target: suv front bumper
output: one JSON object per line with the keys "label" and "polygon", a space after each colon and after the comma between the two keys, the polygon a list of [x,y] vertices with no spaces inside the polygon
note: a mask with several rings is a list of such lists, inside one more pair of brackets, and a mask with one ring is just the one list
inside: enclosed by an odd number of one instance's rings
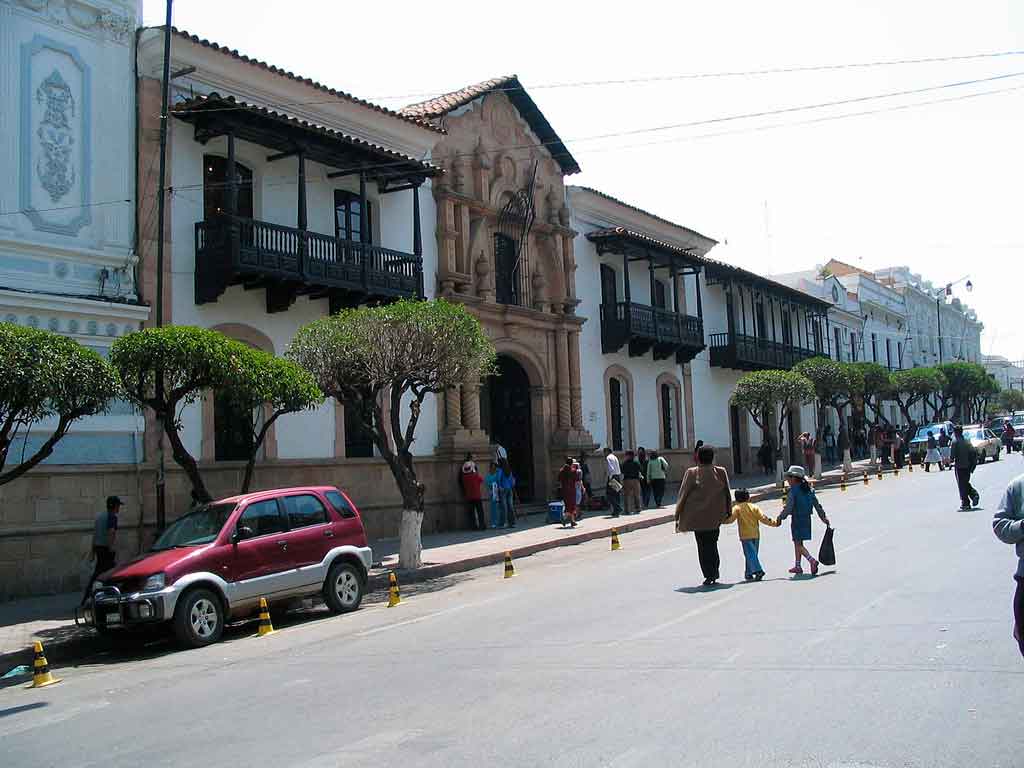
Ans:
{"label": "suv front bumper", "polygon": [[97,588],[86,604],[83,611],[85,623],[102,631],[114,631],[128,627],[152,624],[172,618],[179,591],[172,586],[153,592],[135,592],[124,595],[117,587],[111,586]]}

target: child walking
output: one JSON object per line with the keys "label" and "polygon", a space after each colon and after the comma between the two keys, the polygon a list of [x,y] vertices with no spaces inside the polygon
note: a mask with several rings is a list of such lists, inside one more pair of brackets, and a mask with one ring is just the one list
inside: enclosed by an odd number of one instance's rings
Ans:
{"label": "child walking", "polygon": [[794,547],[795,565],[788,572],[797,575],[803,573],[802,558],[806,558],[809,564],[811,575],[817,575],[819,567],[818,561],[811,556],[804,543],[811,540],[811,524],[812,512],[816,511],[822,522],[829,527],[830,523],[821,504],[806,478],[806,472],[804,468],[794,464],[787,470],[786,479],[790,487],[787,497],[785,509],[776,521],[780,523],[787,517],[792,516],[791,529]]}
{"label": "child walking", "polygon": [[733,507],[731,516],[724,523],[738,522],[740,540],[745,560],[745,581],[761,581],[765,574],[759,560],[759,524],[763,523],[772,527],[778,527],[781,523],[768,517],[756,505],[749,503],[750,495],[746,489],[736,489],[735,494],[736,503]]}

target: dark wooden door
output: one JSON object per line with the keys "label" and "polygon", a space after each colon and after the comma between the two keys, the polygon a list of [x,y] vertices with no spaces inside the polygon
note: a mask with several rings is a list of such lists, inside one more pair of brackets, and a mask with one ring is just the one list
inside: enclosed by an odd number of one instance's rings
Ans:
{"label": "dark wooden door", "polygon": [[600,268],[602,303],[605,305],[612,305],[618,302],[616,273],[613,267],[606,264],[601,264]]}
{"label": "dark wooden door", "polygon": [[731,435],[734,473],[738,475],[743,473],[742,449],[741,440],[740,413],[739,407],[732,405],[730,409]]}
{"label": "dark wooden door", "polygon": [[516,242],[506,234],[496,233],[494,237],[496,272],[496,299],[498,303],[509,305],[518,305],[520,301],[519,278],[517,266]]}

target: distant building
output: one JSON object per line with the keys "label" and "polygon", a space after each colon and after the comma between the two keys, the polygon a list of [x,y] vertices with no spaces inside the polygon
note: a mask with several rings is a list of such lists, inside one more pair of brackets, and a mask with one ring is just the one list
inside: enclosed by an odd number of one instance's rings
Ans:
{"label": "distant building", "polygon": [[1024,361],[1011,361],[1002,356],[988,355],[983,357],[982,363],[989,374],[994,378],[1001,388],[1024,391]]}

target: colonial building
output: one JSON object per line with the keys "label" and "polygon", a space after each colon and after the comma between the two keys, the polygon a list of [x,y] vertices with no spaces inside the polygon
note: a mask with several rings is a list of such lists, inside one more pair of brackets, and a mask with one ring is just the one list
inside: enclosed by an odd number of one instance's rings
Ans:
{"label": "colonial building", "polygon": [[[0,211],[0,317],[1,321],[63,333],[105,356],[118,336],[138,329],[150,310],[140,302],[136,281],[134,82],[132,56],[137,5],[133,0],[87,0],[39,2],[0,0]],[[46,461],[27,476],[0,488],[0,598],[32,590],[77,589],[93,519],[109,492],[135,497],[135,462],[142,457],[143,420],[125,403],[114,403],[107,414],[78,421]],[[11,448],[11,455],[31,454],[56,425],[39,422]]]}
{"label": "colonial building", "polygon": [[437,219],[437,252],[436,287],[438,295],[462,303],[479,319],[498,350],[498,375],[485,381],[468,381],[448,392],[438,411],[439,451],[454,458],[466,451],[489,452],[491,443],[503,445],[520,480],[519,491],[524,501],[544,501],[548,496],[563,456],[596,448],[583,416],[580,340],[585,319],[578,312],[575,236],[565,202],[564,177],[578,172],[580,167],[515,76],[491,79],[401,110],[407,118],[427,120],[445,134],[437,141],[431,160],[446,171],[433,188]]}
{"label": "colonial building", "polygon": [[[569,200],[576,240],[578,312],[589,319],[582,329],[581,367],[584,422],[595,439],[619,452],[642,446],[658,450],[671,464],[670,480],[675,480],[690,463],[697,435],[694,410],[695,390],[691,362],[706,349],[700,279],[706,253],[717,243],[711,238],[626,204],[600,192],[585,187],[569,187]],[[729,454],[727,442],[713,443],[709,435],[705,441],[722,449],[726,461]]]}
{"label": "colonial building", "polygon": [[987,355],[983,359],[983,364],[986,370],[996,381],[1002,389],[1024,391],[1024,361],[1010,361],[1005,356]]}

